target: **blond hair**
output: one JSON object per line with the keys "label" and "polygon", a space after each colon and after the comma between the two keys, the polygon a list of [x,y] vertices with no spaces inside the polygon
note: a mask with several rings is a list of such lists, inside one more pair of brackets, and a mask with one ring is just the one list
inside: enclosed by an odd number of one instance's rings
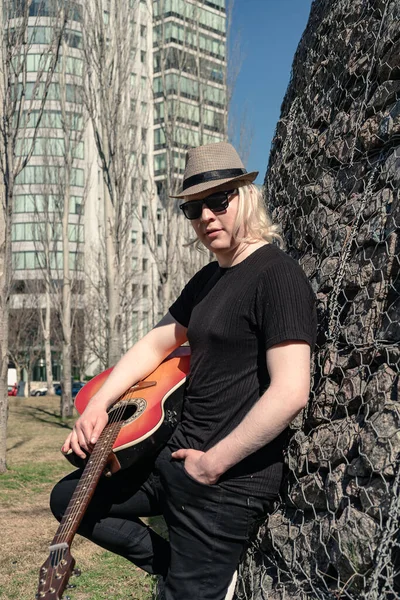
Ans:
{"label": "blond hair", "polygon": [[[279,226],[273,224],[271,219],[268,213],[263,195],[262,189],[254,184],[248,184],[237,189],[239,196],[238,205],[238,209],[234,226],[234,236],[236,241],[251,243],[257,241],[264,240],[270,243],[275,242],[281,247],[284,245]],[[239,238],[239,231],[242,224],[244,231],[244,236]]]}
{"label": "blond hair", "polygon": [[[273,224],[267,210],[262,189],[253,183],[237,188],[238,196],[238,208],[234,226],[234,237],[237,242],[253,243],[264,240],[270,243],[276,243],[279,247],[283,247],[284,243],[281,235],[279,226]],[[197,237],[187,242],[184,246],[194,245],[200,251],[204,250],[204,246]],[[239,231],[243,224],[244,235],[240,238]]]}

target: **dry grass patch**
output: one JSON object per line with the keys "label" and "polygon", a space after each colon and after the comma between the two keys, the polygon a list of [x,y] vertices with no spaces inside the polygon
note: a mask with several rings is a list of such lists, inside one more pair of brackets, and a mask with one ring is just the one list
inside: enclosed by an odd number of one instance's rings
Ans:
{"label": "dry grass patch", "polygon": [[[0,520],[1,542],[0,569],[0,600],[33,600],[36,594],[39,568],[48,556],[48,548],[57,528],[57,523],[49,511],[48,502],[51,489],[58,479],[70,472],[71,467],[59,451],[73,421],[63,423],[58,416],[59,398],[45,396],[36,398],[10,398],[7,463],[9,471],[0,478]],[[71,549],[77,565],[82,571],[82,576],[74,581],[77,585],[76,590],[67,590],[73,600],[150,600],[153,583],[153,579],[123,559],[102,550],[80,536],[76,536]]]}

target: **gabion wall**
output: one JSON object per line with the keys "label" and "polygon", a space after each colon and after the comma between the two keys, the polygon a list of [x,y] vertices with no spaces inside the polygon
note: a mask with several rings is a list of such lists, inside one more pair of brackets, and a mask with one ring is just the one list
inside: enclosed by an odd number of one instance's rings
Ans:
{"label": "gabion wall", "polygon": [[310,18],[293,63],[292,76],[274,138],[266,180],[266,198],[275,221],[282,224],[288,252],[298,260],[309,277],[318,299],[319,331],[310,404],[295,423],[287,457],[287,475],[280,504],[261,530],[242,567],[237,599],[351,599],[386,600],[400,598],[400,407],[399,403],[400,313],[399,248],[400,207],[400,0],[314,0]]}

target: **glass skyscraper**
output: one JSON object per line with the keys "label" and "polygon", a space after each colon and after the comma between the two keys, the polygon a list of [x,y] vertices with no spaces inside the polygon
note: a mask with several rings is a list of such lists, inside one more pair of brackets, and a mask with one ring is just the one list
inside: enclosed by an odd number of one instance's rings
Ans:
{"label": "glass skyscraper", "polygon": [[[134,14],[131,23],[136,52],[132,55],[130,79],[136,100],[134,109],[137,122],[137,143],[131,154],[138,166],[133,175],[130,190],[134,215],[132,219],[131,240],[124,267],[132,272],[132,305],[127,307],[125,346],[129,345],[152,326],[162,314],[162,277],[155,266],[158,252],[163,253],[170,240],[164,227],[167,196],[180,188],[187,147],[227,140],[226,13],[225,0],[129,0]],[[43,263],[48,260],[53,280],[62,279],[63,258],[58,220],[63,196],[69,198],[69,265],[74,275],[77,304],[84,303],[90,282],[86,275],[96,269],[101,251],[101,230],[105,227],[103,205],[104,185],[92,129],[85,114],[82,92],[85,74],[84,54],[82,50],[82,7],[80,2],[65,2],[69,15],[61,50],[61,59],[49,88],[47,99],[32,157],[16,181],[13,210],[12,247],[14,278],[11,307],[18,310],[29,296],[33,307],[32,281],[40,304],[43,291]],[[46,69],[46,49],[51,43],[56,16],[52,0],[34,0],[29,7],[26,100],[32,99],[32,105],[25,115],[26,139],[18,143],[17,152],[26,153],[30,135],[36,123],[44,83],[36,84],[38,73]],[[66,152],[70,152],[69,175],[65,177]],[[103,18],[106,23],[108,2],[104,0]],[[177,236],[186,234],[184,227]],[[64,184],[69,186],[66,196]]]}

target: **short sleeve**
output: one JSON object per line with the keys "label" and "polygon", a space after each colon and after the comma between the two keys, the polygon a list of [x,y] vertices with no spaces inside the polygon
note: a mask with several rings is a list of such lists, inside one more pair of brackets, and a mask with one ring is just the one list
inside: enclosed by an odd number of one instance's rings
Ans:
{"label": "short sleeve", "polygon": [[192,277],[183,289],[181,293],[173,304],[170,306],[169,311],[173,318],[179,323],[185,327],[188,327],[192,311],[197,297],[200,292],[215,272],[218,264],[214,262],[205,266]]}
{"label": "short sleeve", "polygon": [[254,317],[257,329],[264,343],[266,350],[279,343],[290,340],[302,340],[308,343],[313,351],[316,339],[317,323],[315,295],[304,273],[300,267],[293,259],[285,261],[276,262],[261,274],[257,287],[254,304]]}

